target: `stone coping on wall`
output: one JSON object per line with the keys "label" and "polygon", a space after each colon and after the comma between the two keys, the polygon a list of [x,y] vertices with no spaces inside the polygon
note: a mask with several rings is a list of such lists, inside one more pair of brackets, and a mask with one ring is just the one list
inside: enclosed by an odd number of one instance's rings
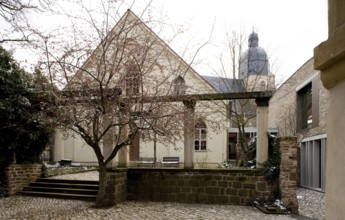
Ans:
{"label": "stone coping on wall", "polygon": [[132,167],[130,168],[115,168],[107,169],[107,172],[127,172],[130,170],[138,170],[145,171],[143,170],[152,171],[162,171],[179,172],[183,171],[188,172],[213,172],[217,173],[221,172],[230,173],[260,173],[264,170],[262,168],[248,169],[244,169],[239,168],[235,169],[213,168],[196,168],[192,169],[176,168],[167,168],[153,167],[155,168],[147,167]]}

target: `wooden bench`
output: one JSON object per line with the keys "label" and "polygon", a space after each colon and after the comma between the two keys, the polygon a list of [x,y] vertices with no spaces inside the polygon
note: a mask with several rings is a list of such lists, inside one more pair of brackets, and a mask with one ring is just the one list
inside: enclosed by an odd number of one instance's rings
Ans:
{"label": "wooden bench", "polygon": [[72,160],[70,159],[62,159],[59,161],[57,162],[62,166],[70,166],[72,162]]}
{"label": "wooden bench", "polygon": [[179,167],[179,157],[163,157],[163,161],[161,162],[164,167],[167,166],[174,166]]}
{"label": "wooden bench", "polygon": [[139,167],[142,166],[152,166],[153,168],[154,164],[154,158],[150,157],[142,157],[141,156],[140,161],[137,162],[137,164]]}

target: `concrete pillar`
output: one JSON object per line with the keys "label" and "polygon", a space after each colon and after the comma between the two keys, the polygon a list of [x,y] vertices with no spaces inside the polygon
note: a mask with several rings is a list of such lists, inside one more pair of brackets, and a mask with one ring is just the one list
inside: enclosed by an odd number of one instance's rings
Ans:
{"label": "concrete pillar", "polygon": [[129,161],[129,148],[130,147],[126,146],[122,148],[121,148],[118,153],[118,167],[122,167],[123,168],[127,167],[127,165]]}
{"label": "concrete pillar", "polygon": [[268,104],[269,98],[258,98],[256,99],[257,109],[257,113],[256,117],[257,123],[257,138],[256,157],[256,161],[257,159],[256,165],[259,169],[263,167],[263,163],[268,159],[268,134],[267,136],[268,128]]}
{"label": "concrete pillar", "polygon": [[[115,136],[115,132],[114,128],[111,128],[105,135],[103,138],[103,155],[105,159],[106,160],[112,152],[114,148]],[[112,161],[108,163],[107,167],[110,168],[114,166],[115,165],[114,158]],[[111,121],[107,116],[106,118],[110,120],[105,120],[106,123],[110,121]],[[107,126],[107,124],[104,125]]]}
{"label": "concrete pillar", "polygon": [[325,215],[326,219],[343,219],[345,215],[345,201],[343,197],[345,194],[345,177],[344,172],[345,162],[344,158],[345,152],[345,141],[344,137],[345,123],[344,115],[345,109],[344,95],[345,87],[345,12],[345,1],[341,0],[328,0],[328,24],[329,31],[327,40],[323,42],[314,49],[314,63],[315,69],[321,70],[321,79],[325,88],[329,89],[329,103],[327,115],[327,136],[326,159],[326,203]]}
{"label": "concrete pillar", "polygon": [[[128,146],[124,146],[126,147],[121,148],[118,153],[118,167],[120,167],[125,168],[129,162],[129,155],[130,147]],[[129,126],[130,125],[124,125],[124,127],[122,127],[120,135],[120,139],[119,142],[123,142],[124,141],[128,138]],[[124,120],[124,121],[128,120],[128,112],[129,112],[128,108],[125,108],[121,110],[122,114],[122,118],[118,120]]]}
{"label": "concrete pillar", "polygon": [[183,101],[184,104],[186,108],[185,107],[184,124],[184,168],[187,169],[191,169],[193,168],[194,156],[194,151],[195,125],[194,121],[195,107],[196,102],[191,100],[187,101]]}

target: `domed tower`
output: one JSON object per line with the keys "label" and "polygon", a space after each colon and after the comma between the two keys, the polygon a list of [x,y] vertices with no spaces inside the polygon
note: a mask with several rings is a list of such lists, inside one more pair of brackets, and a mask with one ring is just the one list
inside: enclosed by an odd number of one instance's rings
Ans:
{"label": "domed tower", "polygon": [[259,47],[259,41],[258,34],[254,32],[252,32],[249,37],[248,41],[248,45],[249,45],[248,49],[242,54],[240,62],[240,79],[242,79],[250,75],[268,75],[269,73],[269,63],[266,51],[263,48]]}
{"label": "domed tower", "polygon": [[239,79],[246,80],[246,84],[250,83],[250,89],[248,88],[247,90],[271,90],[274,86],[274,76],[270,73],[268,56],[265,50],[261,47],[259,47],[259,42],[258,33],[253,32],[249,35],[248,44],[248,49],[241,55],[240,66]]}

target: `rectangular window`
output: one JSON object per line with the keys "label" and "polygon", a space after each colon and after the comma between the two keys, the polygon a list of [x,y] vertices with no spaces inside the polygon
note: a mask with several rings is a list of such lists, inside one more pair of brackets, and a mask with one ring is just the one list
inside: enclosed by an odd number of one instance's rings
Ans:
{"label": "rectangular window", "polygon": [[321,135],[321,137],[309,138],[302,141],[300,147],[300,171],[301,171],[300,175],[301,177],[300,182],[301,186],[320,190],[325,191],[325,169],[326,163],[325,158],[326,160],[326,139],[325,135]]}
{"label": "rectangular window", "polygon": [[312,83],[310,83],[307,85],[299,91],[298,91],[297,95],[298,101],[298,115],[299,127],[300,129],[304,129],[311,128],[312,126],[313,117],[312,110]]}
{"label": "rectangular window", "polygon": [[298,88],[296,96],[297,98],[296,118],[297,130],[309,129],[310,128],[317,127],[319,123],[319,86],[318,88],[319,75],[315,75],[315,76]]}

